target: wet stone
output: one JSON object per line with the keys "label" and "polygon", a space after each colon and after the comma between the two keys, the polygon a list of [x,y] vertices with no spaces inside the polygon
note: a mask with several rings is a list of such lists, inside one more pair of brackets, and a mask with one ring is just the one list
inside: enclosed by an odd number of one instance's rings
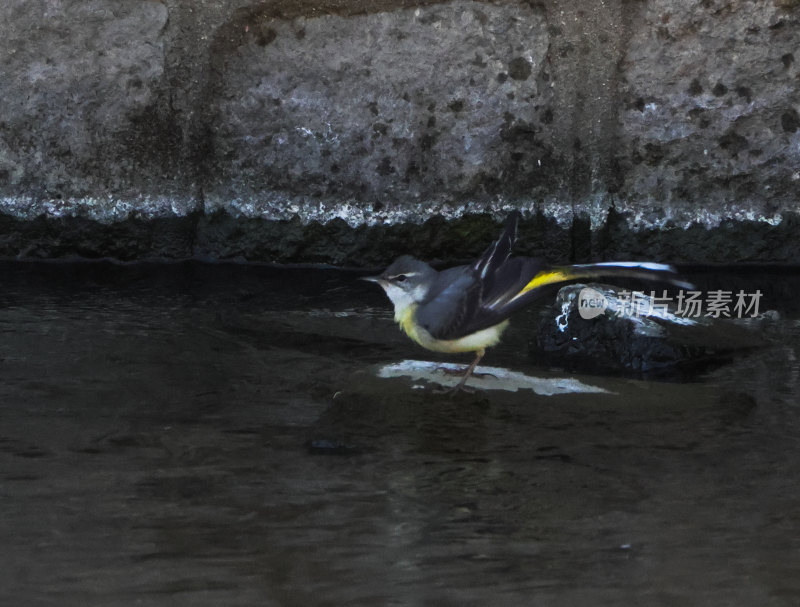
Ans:
{"label": "wet stone", "polygon": [[[630,306],[630,292],[606,285],[575,284],[560,289],[553,305],[544,311],[535,342],[531,348],[531,355],[535,360],[590,372],[632,372],[641,374],[692,375],[729,360],[733,354],[765,344],[764,336],[725,319],[687,318],[675,313],[675,306],[667,311],[657,310],[648,314],[649,295],[637,300],[644,306],[638,314]],[[603,302],[595,306],[585,298],[587,293]]]}

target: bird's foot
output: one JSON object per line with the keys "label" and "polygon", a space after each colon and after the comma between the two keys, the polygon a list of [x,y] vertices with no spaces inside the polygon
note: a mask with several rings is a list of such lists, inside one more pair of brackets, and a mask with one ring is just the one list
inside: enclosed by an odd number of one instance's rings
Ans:
{"label": "bird's foot", "polygon": [[[460,376],[464,375],[465,371],[464,369],[456,369],[451,367],[441,366],[436,369],[447,375],[456,375]],[[469,376],[479,378],[488,377],[492,377],[497,379],[497,375],[487,372],[477,372],[473,371]]]}
{"label": "bird's foot", "polygon": [[[458,369],[446,366],[441,366],[437,369],[446,375],[457,376],[461,376],[462,380],[454,386],[437,388],[433,390],[434,394],[447,395],[453,395],[462,391],[471,394],[475,392],[474,388],[466,386],[465,383],[467,378],[463,376],[468,372],[468,369]],[[473,373],[470,375],[477,375]]]}
{"label": "bird's foot", "polygon": [[457,384],[457,385],[449,387],[435,388],[433,391],[434,394],[443,395],[454,395],[459,392],[463,392],[467,394],[474,394],[477,390],[462,383]]}
{"label": "bird's foot", "polygon": [[450,366],[437,366],[437,370],[442,372],[447,375],[456,375],[463,376],[465,372],[465,368],[454,368]]}
{"label": "bird's foot", "polygon": [[[474,389],[465,387],[466,382],[472,375],[478,375],[473,373],[484,354],[484,350],[479,350],[474,360],[464,371],[456,372],[454,373],[462,375],[462,379],[453,387],[445,390],[444,393],[453,394],[462,391],[470,393],[474,393]],[[454,374],[453,370],[449,368],[442,368],[447,373]]]}

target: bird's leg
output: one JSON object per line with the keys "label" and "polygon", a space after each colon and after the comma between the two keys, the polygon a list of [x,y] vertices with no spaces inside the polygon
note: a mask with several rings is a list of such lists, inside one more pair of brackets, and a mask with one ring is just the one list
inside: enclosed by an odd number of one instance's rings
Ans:
{"label": "bird's leg", "polygon": [[451,388],[440,390],[441,393],[455,393],[461,391],[470,392],[473,390],[465,386],[466,382],[471,375],[478,364],[485,354],[485,349],[481,349],[476,352],[476,357],[473,361],[467,368],[458,384]]}
{"label": "bird's leg", "polygon": [[487,372],[483,372],[479,373],[474,371],[474,369],[485,353],[485,348],[478,356],[476,360],[465,370],[462,368],[453,368],[449,366],[443,366],[437,367],[438,370],[447,375],[452,375],[465,376],[466,378],[473,377],[479,378],[480,377],[488,377],[486,376],[497,378],[497,375]]}
{"label": "bird's leg", "polygon": [[485,354],[485,349],[481,349],[476,352],[476,357],[466,370],[463,377],[455,387],[454,391],[458,391],[464,388],[464,386],[469,377],[473,374],[474,370],[478,364]]}

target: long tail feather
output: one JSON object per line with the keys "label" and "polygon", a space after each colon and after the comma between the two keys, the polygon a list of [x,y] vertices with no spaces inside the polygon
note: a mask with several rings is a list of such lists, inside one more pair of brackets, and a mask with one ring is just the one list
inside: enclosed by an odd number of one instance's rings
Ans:
{"label": "long tail feather", "polygon": [[648,262],[625,261],[623,262],[603,262],[592,264],[579,264],[570,267],[577,273],[586,272],[586,278],[623,277],[654,281],[666,282],[678,287],[686,289],[694,288],[693,285],[680,277],[675,267],[667,264]]}
{"label": "long tail feather", "polygon": [[632,278],[642,280],[665,282],[683,288],[692,288],[691,284],[681,279],[673,266],[648,262],[603,262],[601,263],[553,267],[542,271],[535,275],[514,297],[512,301],[521,299],[528,293],[546,286],[554,286],[585,279],[621,278]]}

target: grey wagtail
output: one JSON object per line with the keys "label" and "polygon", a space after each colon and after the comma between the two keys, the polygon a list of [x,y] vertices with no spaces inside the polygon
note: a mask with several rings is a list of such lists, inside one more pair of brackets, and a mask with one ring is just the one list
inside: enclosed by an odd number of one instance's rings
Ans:
{"label": "grey wagtail", "polygon": [[512,314],[540,297],[553,287],[580,280],[604,277],[628,277],[650,280],[659,280],[681,285],[672,266],[645,262],[610,262],[561,266],[551,266],[541,259],[509,256],[516,239],[519,212],[514,211],[508,218],[502,235],[473,263],[438,271],[426,263],[408,255],[401,256],[380,275],[362,279],[380,284],[394,305],[394,318],[401,328],[413,341],[429,350],[448,353],[475,352],[476,356],[453,391],[461,390],[488,348],[499,342]]}

